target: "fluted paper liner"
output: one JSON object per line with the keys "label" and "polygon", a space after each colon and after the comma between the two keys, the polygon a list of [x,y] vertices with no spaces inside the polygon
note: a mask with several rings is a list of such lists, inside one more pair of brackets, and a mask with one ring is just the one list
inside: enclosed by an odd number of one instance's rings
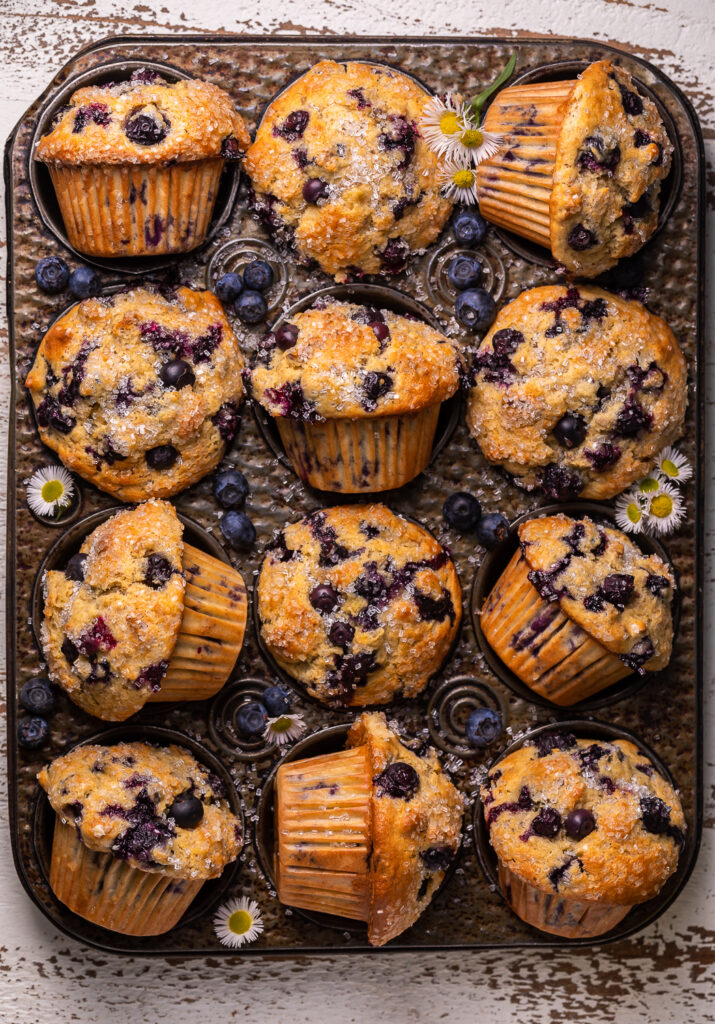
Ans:
{"label": "fluted paper liner", "polygon": [[563,706],[574,704],[608,687],[630,674],[631,670],[620,659],[582,629],[562,612],[558,603],[544,601],[528,578],[529,566],[521,551],[517,549],[509,564],[486,599],[480,617],[481,630],[491,647],[509,669],[537,694]]}
{"label": "fluted paper liner", "polygon": [[375,492],[397,488],[412,480],[426,468],[430,460],[441,405],[436,404],[413,413],[391,416],[348,419],[331,419],[313,424],[278,416],[277,424],[284,447],[300,479],[317,489],[341,493]]}
{"label": "fluted paper liner", "polygon": [[371,849],[371,807],[372,785],[369,748],[365,746],[281,765],[277,773],[275,785],[275,827],[277,836],[275,866],[278,897],[283,904],[368,922],[370,899],[369,861]]}
{"label": "fluted paper liner", "polygon": [[185,880],[155,872],[146,872],[132,867],[110,854],[90,850],[81,840],[73,827],[56,816],[50,868],[50,885],[57,898],[73,912],[97,925],[126,935],[147,936],[164,934],[177,924],[204,884],[204,880]]}
{"label": "fluted paper liner", "polygon": [[101,257],[158,255],[187,252],[202,244],[208,231],[224,163],[223,158],[211,158],[166,166],[137,164],[75,165],[47,164],[55,190],[70,244],[79,252]]}

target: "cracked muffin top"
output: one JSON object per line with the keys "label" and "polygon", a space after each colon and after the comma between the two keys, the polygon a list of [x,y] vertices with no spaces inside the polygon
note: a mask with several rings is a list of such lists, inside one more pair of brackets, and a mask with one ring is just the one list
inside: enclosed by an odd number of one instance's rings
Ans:
{"label": "cracked muffin top", "polygon": [[87,538],[62,571],[50,570],[44,577],[44,621],[41,628],[42,646],[51,676],[84,711],[106,720],[123,720],[143,706],[151,694],[159,690],[179,633],[184,609],[185,580],[182,572],[183,528],[172,505],[164,501],[152,500],[134,509],[121,511],[97,527]]}
{"label": "cracked muffin top", "polygon": [[392,68],[365,63],[321,61],[293,83],[269,106],[246,157],[245,167],[252,181],[254,210],[279,239],[294,246],[303,258],[316,261],[326,273],[343,282],[350,274],[396,273],[404,267],[411,252],[423,249],[435,240],[451,212],[452,204],[441,196],[437,176],[438,160],[419,135],[417,123],[429,94],[412,79]]}
{"label": "cracked muffin top", "polygon": [[382,504],[341,506],[324,509],[286,527],[268,544],[259,577],[257,596],[262,639],[280,667],[305,687],[310,695],[331,706],[361,706],[389,703],[398,696],[410,698],[420,694],[448,654],[462,617],[460,584],[450,556],[424,528],[398,517]]}
{"label": "cracked muffin top", "polygon": [[594,522],[586,517],[576,520],[563,514],[529,520],[518,527],[519,544],[530,570],[527,576],[544,601],[557,601],[563,613],[639,674],[664,668],[670,660],[673,637],[672,603],[676,581],[671,567],[656,555],[646,555],[620,531]]}
{"label": "cracked muffin top", "polygon": [[55,322],[43,338],[27,380],[42,441],[55,451],[68,468],[124,502],[171,496],[193,484],[215,468],[238,429],[243,361],[236,339],[216,296],[182,287],[164,293],[143,287],[78,303]]}
{"label": "cracked muffin top", "polygon": [[39,141],[35,153],[36,158],[46,163],[77,164],[163,164],[213,158],[235,159],[250,146],[250,138],[243,120],[228,93],[213,84],[195,79],[168,82],[149,69],[139,69],[128,81],[81,88],[70,97],[69,105],[59,112],[59,120],[48,134]]}
{"label": "cracked muffin top", "polygon": [[237,858],[243,843],[241,823],[228,804],[222,781],[179,746],[160,747],[141,742],[129,742],[110,746],[92,745],[76,747],[41,770],[37,777],[59,819],[75,828],[82,842],[92,850],[113,855],[136,869],[187,879],[217,878],[228,864]]}
{"label": "cracked muffin top", "polygon": [[525,745],[496,764],[480,791],[491,844],[501,862],[514,874],[544,892],[556,893],[568,899],[599,901],[616,905],[631,905],[654,897],[676,869],[684,840],[685,822],[680,800],[671,785],[659,775],[647,757],[631,742],[579,739],[567,732],[542,733],[532,745]]}
{"label": "cracked muffin top", "polygon": [[474,382],[468,399],[467,424],[486,458],[507,470],[517,483],[530,490],[539,487],[552,499],[566,499],[576,497],[602,499],[614,496],[651,469],[660,450],[682,436],[687,399],[687,372],[684,356],[668,324],[636,302],[619,298],[596,287],[555,285],[528,289],[501,310],[475,355]]}
{"label": "cracked muffin top", "polygon": [[299,313],[262,339],[250,377],[251,393],[272,415],[312,421],[327,419],[399,415],[440,403],[458,390],[462,360],[453,343],[423,322],[388,311],[339,301]]}

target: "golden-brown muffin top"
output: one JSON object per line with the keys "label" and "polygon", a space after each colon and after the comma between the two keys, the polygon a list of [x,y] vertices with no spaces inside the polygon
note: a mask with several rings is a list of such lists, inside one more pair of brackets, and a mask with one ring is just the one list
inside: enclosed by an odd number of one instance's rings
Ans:
{"label": "golden-brown muffin top", "polygon": [[[79,746],[41,770],[37,778],[46,791],[52,807],[62,821],[74,826],[83,843],[92,850],[112,854],[137,869],[192,880],[215,878],[239,855],[243,841],[240,822],[226,800],[222,781],[202,765],[186,750],[178,746],[158,747],[140,741],[107,746],[95,745]],[[200,819],[193,827],[182,826],[181,822],[189,820],[174,801],[189,797],[192,801],[193,820]]]}
{"label": "golden-brown muffin top", "polygon": [[551,498],[581,497],[601,499],[614,496],[651,469],[659,451],[682,435],[687,401],[687,371],[684,356],[669,326],[637,302],[624,300],[596,287],[552,285],[529,289],[501,309],[475,356],[475,381],[468,400],[467,424],[487,459],[504,467],[523,487],[539,487]]}
{"label": "golden-brown muffin top", "polygon": [[299,313],[279,329],[278,334],[269,334],[262,341],[257,360],[251,372],[252,395],[273,415],[310,420],[398,415],[439,403],[452,396],[458,389],[461,358],[453,342],[424,323],[389,311],[342,302],[335,302]]}
{"label": "golden-brown muffin top", "polygon": [[36,158],[47,163],[78,164],[160,164],[221,157],[237,158],[250,144],[250,139],[244,122],[228,93],[213,84],[195,79],[167,82],[151,71],[134,72],[130,81],[82,88],[73,94],[59,121],[48,135],[41,139],[36,149]]}
{"label": "golden-brown muffin top", "polygon": [[370,875],[370,914],[368,924],[368,938],[372,945],[381,946],[410,927],[427,907],[458,851],[461,838],[463,798],[443,771],[435,751],[429,747],[422,757],[406,746],[388,727],[383,713],[364,713],[350,728],[347,744],[350,748],[368,744],[373,778],[372,813],[372,848]]}
{"label": "golden-brown muffin top", "polygon": [[600,901],[617,905],[629,905],[653,898],[676,869],[684,839],[685,821],[680,801],[675,791],[634,744],[623,740],[609,742],[576,738],[567,732],[539,735],[535,745],[526,745],[507,756],[492,769],[480,791],[491,843],[500,861],[523,880],[542,891],[561,895],[567,899]]}
{"label": "golden-brown muffin top", "polygon": [[670,660],[673,639],[672,602],[675,584],[672,568],[656,555],[645,555],[622,531],[593,522],[587,516],[577,520],[565,515],[532,518],[518,528],[519,542],[530,570],[529,579],[545,601],[557,601],[566,615],[639,674],[663,668]]}

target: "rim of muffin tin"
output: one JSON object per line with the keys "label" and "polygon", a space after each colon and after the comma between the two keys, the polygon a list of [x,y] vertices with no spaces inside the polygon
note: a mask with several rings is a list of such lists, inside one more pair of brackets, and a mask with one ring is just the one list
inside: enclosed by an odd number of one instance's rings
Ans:
{"label": "rim of muffin tin", "polygon": [[196,254],[212,241],[227,221],[233,209],[240,182],[240,161],[226,161],[220,180],[213,212],[205,239],[200,245],[188,252],[149,256],[100,257],[82,253],[70,244],[47,167],[33,156],[40,138],[47,133],[58,110],[67,104],[74,92],[83,87],[102,84],[118,77],[120,81],[128,79],[133,71],[143,69],[153,70],[171,83],[192,78],[191,74],[166,62],[151,60],[127,59],[113,59],[68,77],[43,105],[38,114],[29,147],[27,169],[30,193],[43,223],[59,242],[81,261],[104,270],[131,275],[141,275],[168,267],[178,259]]}
{"label": "rim of muffin tin", "polygon": [[[262,790],[257,809],[257,819],[254,829],[254,843],[259,867],[277,896],[274,865],[276,847],[274,806],[273,801],[276,775],[281,765],[306,758],[338,752],[345,749],[345,741],[352,722],[330,726],[320,730],[300,740],[289,749],[272,768],[262,784]],[[367,923],[307,909],[290,907],[291,911],[300,915],[312,923],[324,928],[357,934],[366,933]],[[461,858],[464,823],[463,817],[457,851],[440,885],[435,891],[425,911],[430,907],[451,880]],[[398,733],[401,743],[405,737]],[[281,907],[289,906],[279,903]]]}
{"label": "rim of muffin tin", "polygon": [[[326,286],[311,292],[294,303],[271,323],[267,331],[272,332],[297,314],[311,308],[320,298],[334,298],[340,301],[373,306],[402,315],[408,313],[415,316],[434,330],[447,337],[444,327],[429,307],[419,300],[394,287],[375,283],[349,283]],[[442,403],[430,460],[428,467],[440,456],[449,443],[459,423],[463,403],[461,387],[453,396]],[[250,404],[259,434],[269,450],[280,463],[298,476],[286,453],[273,416],[253,397]],[[358,492],[318,491],[305,481],[301,481],[311,492],[331,500],[337,496],[349,503],[357,498],[374,499],[374,495],[390,495],[401,488],[377,492],[366,491]]]}
{"label": "rim of muffin tin", "polygon": [[[189,751],[198,761],[218,776],[225,788],[225,797],[240,824],[243,840],[243,844],[236,860],[227,865],[219,877],[207,880],[178,923],[165,934],[170,934],[183,926],[207,917],[231,887],[239,871],[249,841],[240,795],[228,769],[216,755],[194,738],[175,729],[136,722],[117,724],[67,745],[58,757],[79,747],[94,744],[108,745],[123,742],[148,742],[159,746],[178,745]],[[136,945],[149,948],[164,936],[128,936],[95,924],[76,914],[58,900],[50,886],[49,879],[54,824],[57,817],[44,790],[39,786],[31,821],[31,843],[39,871],[61,917],[56,923],[66,931],[100,948],[106,949],[107,936],[112,935],[118,943],[123,940],[130,944],[127,953]],[[85,933],[91,929],[93,933],[89,936]]]}
{"label": "rim of muffin tin", "polygon": [[[655,104],[674,149],[669,174],[661,183],[659,202],[659,215],[656,228],[640,251],[644,251],[661,232],[680,200],[683,182],[683,155],[680,139],[675,122],[663,101],[652,88],[647,85],[636,75],[631,75],[637,90]],[[551,81],[564,81],[581,74],[594,61],[584,60],[569,60],[542,64],[527,69],[506,84],[503,88]],[[528,262],[553,269],[558,267],[558,263],[547,249],[497,225],[489,225],[508,249]],[[614,52],[615,57],[622,55]]]}
{"label": "rim of muffin tin", "polygon": [[[647,684],[657,686],[668,671],[669,665],[655,672],[646,672],[642,677],[634,672],[605,689],[582,701],[569,705],[557,704],[538,694],[523,682],[506,665],[489,644],[481,629],[480,612],[486,599],[507,565],[518,544],[517,529],[526,521],[562,513],[576,519],[587,516],[618,530],[612,507],[595,502],[576,501],[550,504],[522,513],[511,522],[508,537],[485,555],[474,576],[469,599],[469,612],[477,644],[491,670],[516,696],[530,703],[564,714],[586,713],[609,706],[632,696]],[[671,609],[674,641],[678,633],[681,603],[678,573],[665,547],[654,537],[637,533],[627,538],[647,555],[656,554],[669,566],[675,577],[675,584]]]}
{"label": "rim of muffin tin", "polygon": [[[680,851],[677,868],[658,894],[642,904],[635,904],[629,912],[627,918],[608,932],[594,938],[572,939],[550,934],[528,925],[529,930],[537,932],[548,945],[589,946],[625,937],[641,929],[655,919],[673,902],[685,883],[690,872],[692,852],[686,856],[686,849],[698,840],[691,827],[686,829],[685,847]],[[528,731],[511,743],[490,762],[487,774],[491,773],[505,758],[542,734],[571,732],[578,738],[612,742],[618,739],[630,741],[651,761],[656,771],[668,781],[677,793],[677,787],[668,766],[641,738],[626,728],[594,719],[574,718],[542,725]],[[497,870],[498,860],[489,839],[489,831],[486,824],[482,799],[477,785],[474,790],[473,829],[473,841],[476,857],[489,888],[497,894],[509,911],[514,914],[500,889]]]}

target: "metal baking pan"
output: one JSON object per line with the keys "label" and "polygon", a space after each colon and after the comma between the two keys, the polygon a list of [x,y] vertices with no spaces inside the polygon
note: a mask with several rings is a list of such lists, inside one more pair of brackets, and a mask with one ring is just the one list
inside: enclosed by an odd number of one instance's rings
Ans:
{"label": "metal baking pan", "polygon": [[[424,39],[209,36],[119,37],[85,48],[64,67],[19,122],[5,149],[9,255],[8,296],[12,369],[9,439],[7,566],[9,820],[16,868],[27,893],[60,931],[106,952],[169,956],[344,952],[368,950],[365,930],[348,924],[342,929],[278,904],[270,879],[270,799],[261,797],[279,757],[276,747],[239,740],[234,727],[236,709],[273,680],[272,670],[261,654],[252,623],[232,681],[209,703],[150,704],[111,735],[133,737],[160,727],[218,760],[232,779],[243,806],[248,838],[239,864],[218,883],[204,889],[184,920],[166,936],[132,939],[95,927],[72,914],[54,898],[46,879],[50,837],[47,803],[34,778],[41,765],[73,745],[108,731],[61,696],[47,748],[33,753],[18,749],[15,740],[19,688],[43,667],[33,632],[32,596],[36,570],[62,531],[34,519],[25,504],[24,482],[35,468],[55,458],[39,442],[23,382],[44,331],[68,304],[66,296],[43,296],[34,285],[33,268],[39,257],[57,252],[75,265],[82,259],[68,249],[43,172],[31,160],[32,139],[79,78],[109,77],[109,63],[169,65],[177,74],[204,77],[229,91],[252,131],[270,99],[319,58],[372,60],[401,68],[435,90],[476,94],[517,50],[517,76],[544,77],[544,67],[560,66],[558,78],[604,56],[618,59],[660,104],[677,151],[658,234],[643,251],[648,306],[667,320],[680,340],[689,366],[689,402],[686,434],[680,445],[697,469],[687,489],[688,522],[666,544],[680,581],[680,616],[671,665],[640,688],[624,685],[598,704],[598,722],[591,723],[591,708],[578,712],[582,728],[597,737],[631,731],[663,760],[680,789],[689,828],[678,872],[657,898],[634,909],[601,943],[625,938],[659,916],[680,892],[695,862],[702,826],[702,744],[703,406],[704,158],[700,128],[689,102],[667,77],[643,60],[599,43],[562,39]],[[444,763],[468,798],[461,855],[455,870],[416,925],[382,950],[567,946],[593,944],[593,940],[567,942],[531,929],[509,911],[494,884],[493,869],[479,836],[478,784],[490,764],[529,730],[578,716],[573,710],[548,707],[507,686],[482,655],[469,614],[471,583],[484,554],[473,538],[447,530],[440,511],[447,495],[458,488],[473,491],[487,511],[502,511],[512,520],[547,503],[522,491],[484,461],[461,418],[456,428],[420,478],[385,497],[392,509],[420,521],[452,550],[464,589],[464,623],[455,652],[419,700],[390,707],[389,716],[405,732],[441,747]],[[136,283],[141,274],[202,287],[252,255],[266,255],[280,271],[270,303],[274,320],[307,294],[333,284],[321,274],[279,256],[265,232],[246,209],[245,188],[229,174],[207,244],[193,253],[153,262],[100,260],[104,287]],[[262,545],[278,527],[338,498],[317,494],[301,484],[245,408],[240,432],[226,461],[243,469],[252,487],[246,508],[256,524],[260,542],[248,555],[229,555],[250,586],[262,559]],[[492,228],[481,251],[487,285],[498,301],[509,301],[525,288],[558,280],[548,254]],[[387,284],[422,302],[450,333],[457,334],[443,267],[456,246],[447,229],[429,250]],[[266,928],[257,942],[235,951],[220,946],[210,921],[217,901],[235,895],[252,896],[261,907]],[[502,709],[507,730],[487,752],[473,752],[463,743],[466,712],[481,703]],[[179,512],[217,537],[218,513],[208,478],[174,499]],[[351,722],[358,711],[332,711],[305,700],[296,689],[293,708],[303,714],[310,734]],[[80,480],[75,519],[116,506],[115,501]],[[264,328],[247,329],[235,324],[240,343],[249,352]]]}

